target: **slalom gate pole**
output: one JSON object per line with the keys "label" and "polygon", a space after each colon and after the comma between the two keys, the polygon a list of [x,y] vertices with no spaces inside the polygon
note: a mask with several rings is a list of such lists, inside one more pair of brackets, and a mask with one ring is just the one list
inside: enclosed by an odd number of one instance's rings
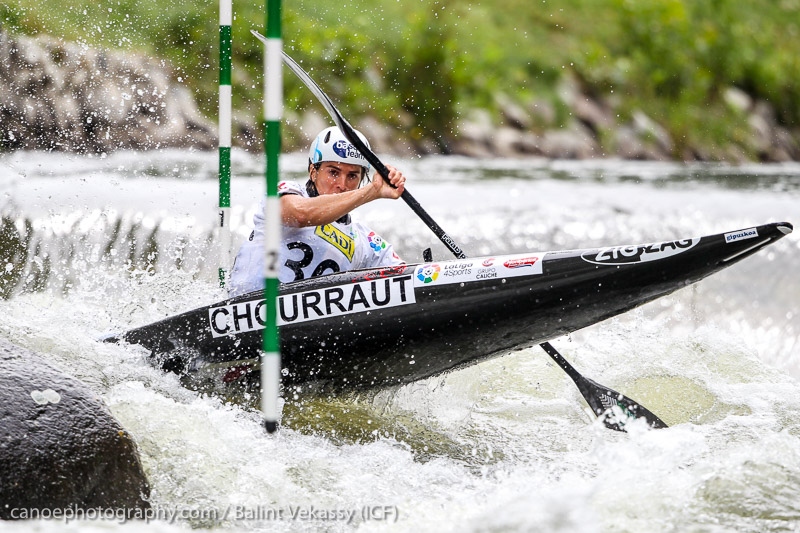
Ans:
{"label": "slalom gate pole", "polygon": [[232,100],[231,77],[232,39],[232,0],[220,0],[219,9],[219,102],[218,125],[219,139],[218,143],[219,157],[218,177],[219,181],[219,235],[219,263],[218,273],[219,287],[224,288],[226,284],[227,269],[231,256],[231,241],[230,218],[231,140]]}
{"label": "slalom gate pole", "polygon": [[263,332],[263,352],[261,358],[261,383],[262,411],[266,430],[271,433],[277,429],[281,363],[279,333],[277,325],[278,269],[278,253],[281,236],[281,219],[279,199],[277,195],[281,141],[280,123],[283,112],[282,44],[281,33],[281,0],[266,0],[266,32],[267,42],[265,47],[264,64],[265,69],[264,100],[266,167],[266,197],[264,217],[265,225],[265,297],[267,313],[266,326]]}

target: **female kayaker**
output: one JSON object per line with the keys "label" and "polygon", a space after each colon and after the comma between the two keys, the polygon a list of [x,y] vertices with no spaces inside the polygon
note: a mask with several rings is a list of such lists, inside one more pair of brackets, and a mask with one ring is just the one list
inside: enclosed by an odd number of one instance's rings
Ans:
{"label": "female kayaker", "polygon": [[[279,280],[284,283],[347,270],[403,264],[403,260],[395,253],[392,246],[367,226],[352,220],[350,213],[353,209],[379,198],[397,199],[402,195],[406,178],[398,169],[387,165],[389,172],[388,178],[393,187],[377,173],[369,180],[370,164],[345,137],[336,126],[321,131],[310,147],[308,168],[309,178],[305,185],[290,181],[281,181],[278,187],[283,223],[279,262]],[[234,296],[263,288],[264,280],[264,199],[254,216],[254,229],[248,240],[243,243],[235,259],[229,282],[229,295]],[[370,146],[362,133],[356,132],[363,142]]]}

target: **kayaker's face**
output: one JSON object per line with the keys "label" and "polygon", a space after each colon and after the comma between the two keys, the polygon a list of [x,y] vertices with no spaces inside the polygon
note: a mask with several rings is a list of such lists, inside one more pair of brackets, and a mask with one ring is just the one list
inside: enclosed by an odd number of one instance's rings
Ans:
{"label": "kayaker's face", "polygon": [[318,170],[312,166],[310,173],[310,177],[315,184],[319,195],[332,194],[336,194],[357,189],[361,181],[363,167],[356,165],[338,162],[322,162]]}

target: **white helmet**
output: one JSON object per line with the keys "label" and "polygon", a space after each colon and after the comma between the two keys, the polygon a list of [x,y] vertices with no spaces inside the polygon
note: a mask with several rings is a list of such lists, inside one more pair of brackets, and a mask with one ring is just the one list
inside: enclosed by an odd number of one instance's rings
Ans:
{"label": "white helmet", "polygon": [[[327,161],[335,161],[364,167],[366,174],[370,169],[370,164],[366,159],[347,139],[337,126],[327,128],[319,133],[311,145],[309,153],[309,161],[311,165]],[[353,130],[369,149],[370,145],[365,136],[358,131]]]}

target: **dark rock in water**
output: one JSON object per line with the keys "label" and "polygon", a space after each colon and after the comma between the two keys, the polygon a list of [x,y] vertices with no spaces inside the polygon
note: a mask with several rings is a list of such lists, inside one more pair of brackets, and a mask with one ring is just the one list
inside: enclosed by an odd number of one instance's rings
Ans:
{"label": "dark rock in water", "polygon": [[64,374],[34,353],[0,340],[0,519],[30,518],[31,510],[82,509],[115,509],[148,510],[149,485],[144,474],[135,442],[113,417],[100,398],[79,381]]}

